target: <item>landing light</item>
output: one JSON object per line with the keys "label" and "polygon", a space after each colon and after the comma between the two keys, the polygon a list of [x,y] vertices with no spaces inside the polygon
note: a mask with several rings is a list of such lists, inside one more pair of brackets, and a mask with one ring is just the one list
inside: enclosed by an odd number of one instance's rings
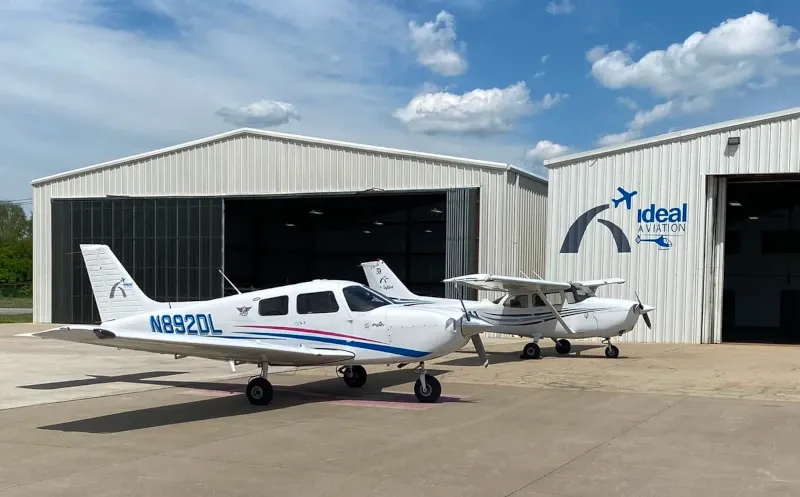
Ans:
{"label": "landing light", "polygon": [[374,224],[378,226],[382,226],[384,223],[380,221],[374,221]]}
{"label": "landing light", "polygon": [[730,204],[728,205],[736,207],[740,207],[743,205],[740,202],[736,201],[732,201],[728,203]]}
{"label": "landing light", "polygon": [[289,222],[285,223],[285,226],[289,227],[293,227],[296,225],[293,223],[287,223]]}
{"label": "landing light", "polygon": [[758,218],[758,216],[749,216],[749,219],[753,220],[757,220]]}
{"label": "landing light", "polygon": [[310,214],[315,215],[321,215],[324,214],[320,211],[315,210],[311,210],[310,213]]}

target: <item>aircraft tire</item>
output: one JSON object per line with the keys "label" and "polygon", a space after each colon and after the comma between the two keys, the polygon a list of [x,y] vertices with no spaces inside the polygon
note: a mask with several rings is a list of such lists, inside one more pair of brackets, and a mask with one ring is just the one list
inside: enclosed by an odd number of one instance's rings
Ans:
{"label": "aircraft tire", "polygon": [[246,388],[246,395],[249,402],[253,405],[264,406],[270,403],[273,397],[273,387],[269,381],[262,377],[256,377],[249,381]]}
{"label": "aircraft tire", "polygon": [[354,388],[358,388],[363,387],[367,380],[367,373],[364,367],[359,365],[356,365],[351,367],[352,375],[351,377],[345,376],[343,377],[345,384],[349,387]]}
{"label": "aircraft tire", "polygon": [[540,347],[535,342],[531,342],[526,344],[522,352],[522,359],[536,359],[540,358],[541,352]]}
{"label": "aircraft tire", "polygon": [[610,344],[606,347],[605,352],[606,358],[610,358],[614,359],[618,358],[619,354],[619,349],[615,346]]}
{"label": "aircraft tire", "polygon": [[426,373],[425,376],[427,391],[423,392],[421,380],[417,379],[414,386],[414,393],[418,400],[423,403],[433,403],[437,401],[441,394],[441,383],[433,376]]}
{"label": "aircraft tire", "polygon": [[569,353],[571,349],[571,345],[569,341],[565,339],[559,339],[556,343],[555,350],[556,348],[557,353],[564,355]]}

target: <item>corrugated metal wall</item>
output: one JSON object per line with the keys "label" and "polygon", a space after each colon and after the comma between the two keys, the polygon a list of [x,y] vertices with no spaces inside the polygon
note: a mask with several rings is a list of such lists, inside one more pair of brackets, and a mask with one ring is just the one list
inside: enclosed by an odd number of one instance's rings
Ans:
{"label": "corrugated metal wall", "polygon": [[[700,343],[703,326],[705,256],[709,248],[707,234],[714,229],[707,217],[707,175],[754,174],[800,172],[800,117],[790,116],[779,121],[752,124],[711,134],[624,150],[611,155],[581,159],[577,162],[554,165],[551,171],[548,200],[549,224],[547,232],[547,277],[557,279],[583,279],[620,276],[628,281],[623,285],[613,285],[600,289],[599,295],[633,299],[635,290],[644,302],[655,306],[652,332],[640,322],[635,330],[623,337],[622,341],[682,343]],[[652,241],[635,242],[638,234],[647,239],[657,238],[661,233],[638,233],[637,210],[655,204],[656,208],[680,207],[684,203],[688,204],[685,231],[663,233],[674,245],[665,251]],[[609,205],[588,226],[578,253],[560,253],[561,246],[571,224],[587,210],[600,205]],[[630,242],[630,252],[620,253],[607,226],[597,222],[598,218],[620,226]],[[627,210],[624,201],[616,208],[611,198],[620,198],[617,186],[637,193],[632,199],[631,210]],[[727,138],[732,135],[741,137],[740,146],[727,147]]]}
{"label": "corrugated metal wall", "polygon": [[528,268],[544,266],[544,213],[524,217],[520,225],[516,224],[520,214],[515,207],[524,204],[528,210],[543,207],[548,185],[526,176],[520,176],[520,188],[516,187],[517,173],[503,169],[368,151],[247,134],[210,142],[148,158],[85,172],[78,176],[60,178],[34,186],[34,322],[51,322],[51,255],[50,198],[89,197],[108,195],[157,196],[257,195],[363,191],[374,188],[388,190],[431,189],[480,187],[479,271],[514,274],[519,272],[518,254],[533,260]]}
{"label": "corrugated metal wall", "polygon": [[[479,189],[464,189],[452,189],[447,191],[446,226],[446,242],[447,248],[445,278],[478,272],[478,240],[479,218],[478,213]],[[477,292],[450,283],[445,285],[445,298],[475,299]]]}

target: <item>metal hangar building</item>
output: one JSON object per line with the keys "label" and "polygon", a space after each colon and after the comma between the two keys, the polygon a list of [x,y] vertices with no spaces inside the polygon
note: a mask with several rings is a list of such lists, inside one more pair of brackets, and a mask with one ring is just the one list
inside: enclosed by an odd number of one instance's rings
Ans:
{"label": "metal hangar building", "polygon": [[654,306],[652,331],[641,323],[621,341],[681,343],[755,342],[770,343],[800,343],[800,319],[795,315],[800,303],[800,108],[787,110],[673,133],[546,161],[549,171],[547,277],[558,279],[622,277],[627,283],[600,288],[599,295],[633,299],[637,292],[642,301]]}
{"label": "metal hangar building", "polygon": [[107,243],[145,293],[156,301],[208,300],[235,292],[223,279],[220,268],[242,292],[320,278],[366,281],[360,262],[382,258],[413,292],[426,295],[480,297],[443,284],[443,278],[474,272],[541,274],[544,270],[547,180],[506,164],[353,144],[254,129],[240,129],[196,141],[38,179],[32,182],[34,202],[34,322],[90,324],[100,321],[79,248],[80,243]]}

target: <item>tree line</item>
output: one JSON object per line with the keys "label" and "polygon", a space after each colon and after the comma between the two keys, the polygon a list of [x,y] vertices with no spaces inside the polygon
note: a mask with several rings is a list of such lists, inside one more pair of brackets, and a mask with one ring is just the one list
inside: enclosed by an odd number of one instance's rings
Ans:
{"label": "tree line", "polygon": [[27,216],[22,206],[12,202],[0,201],[0,297],[30,297],[32,293],[33,246],[32,241],[32,217]]}

